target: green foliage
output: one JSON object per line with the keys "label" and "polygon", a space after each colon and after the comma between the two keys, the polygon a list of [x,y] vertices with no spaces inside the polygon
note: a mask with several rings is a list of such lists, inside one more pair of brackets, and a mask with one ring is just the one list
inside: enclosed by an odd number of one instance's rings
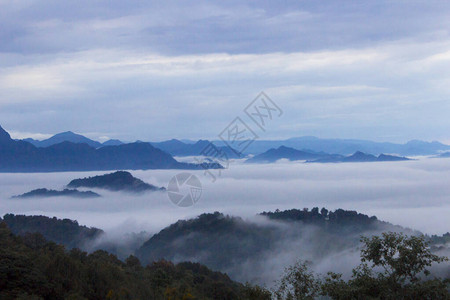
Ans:
{"label": "green foliage", "polygon": [[272,298],[272,293],[268,290],[262,287],[256,285],[256,286],[246,283],[243,289],[243,299],[252,300],[271,300]]}
{"label": "green foliage", "polygon": [[449,279],[429,278],[430,274],[428,267],[435,263],[440,263],[449,260],[445,257],[440,257],[432,253],[424,236],[409,236],[399,233],[387,232],[380,236],[366,237],[361,238],[363,245],[361,252],[361,264],[353,270],[353,274],[350,280],[346,281],[342,279],[342,275],[330,272],[323,278],[319,278],[308,270],[307,264],[299,263],[287,269],[286,273],[280,281],[277,288],[274,292],[275,299],[313,299],[318,296],[327,296],[333,299],[341,300],[356,299],[450,299],[449,286]]}
{"label": "green foliage", "polygon": [[274,220],[291,221],[300,221],[306,224],[310,224],[322,227],[326,227],[329,232],[345,232],[349,234],[353,232],[361,232],[365,230],[376,229],[376,227],[383,223],[378,220],[375,216],[370,217],[366,215],[353,211],[338,209],[333,212],[323,208],[319,211],[318,207],[314,207],[309,211],[307,207],[302,210],[297,209],[293,209],[282,211],[277,210],[274,212],[263,212],[262,215]]}
{"label": "green foliage", "polygon": [[0,293],[0,299],[156,299],[252,299],[245,295],[253,295],[258,292],[263,295],[264,291],[252,286],[245,287],[233,281],[225,274],[211,271],[206,267],[196,263],[181,263],[177,265],[167,261],[159,261],[143,267],[136,257],[130,256],[123,262],[113,255],[101,250],[89,254],[76,248],[67,251],[63,246],[47,241],[39,234],[28,234],[21,237],[13,235],[3,221],[0,225]]}
{"label": "green foliage", "polygon": [[433,235],[430,238],[430,243],[435,244],[445,244],[450,243],[450,233],[448,232],[441,236]]}
{"label": "green foliage", "polygon": [[[333,252],[337,252],[357,245],[361,234],[368,230],[376,231],[386,227],[395,230],[394,226],[380,221],[375,218],[352,211],[347,211],[340,209],[330,212],[324,208],[320,211],[317,207],[310,210],[306,209],[301,210],[295,209],[283,211],[267,212],[260,214],[276,222],[260,223],[247,221],[240,218],[222,214],[218,212],[202,214],[196,218],[188,220],[181,220],[165,228],[158,233],[154,235],[137,250],[136,254],[144,263],[160,259],[175,260],[190,260],[194,258],[216,270],[227,270],[231,276],[238,279],[249,280],[241,277],[241,267],[244,263],[257,265],[271,252],[280,250],[280,245],[293,240],[309,239],[311,248],[314,248],[316,257],[325,257]],[[282,223],[289,226],[278,226]],[[332,247],[328,246],[332,243]]]}
{"label": "green foliage", "polygon": [[318,294],[320,290],[320,286],[318,280],[313,273],[308,270],[308,266],[306,262],[298,262],[293,266],[291,266],[286,269],[284,275],[278,283],[276,288],[274,292],[274,295],[277,300],[288,299],[298,299],[305,300],[314,299]]}
{"label": "green foliage", "polygon": [[[441,263],[447,260],[432,253],[427,241],[434,239],[389,232],[368,238],[362,237],[361,264],[355,268],[350,280],[344,280],[342,274],[330,273],[321,278],[309,270],[307,263],[300,262],[288,268],[272,293],[264,288],[248,284],[244,285],[232,281],[226,274],[212,271],[203,265],[189,262],[174,264],[165,260],[154,261],[144,267],[137,256],[130,256],[123,261],[102,249],[89,254],[71,246],[80,244],[84,240],[97,237],[101,230],[81,226],[75,221],[52,218],[5,215],[5,223],[0,223],[0,299],[220,299],[313,299],[324,296],[333,299],[449,299],[449,280],[432,277],[428,269],[433,263]],[[211,248],[215,259],[222,261],[225,267],[231,258],[257,256],[259,249],[269,249],[277,234],[276,227],[261,227],[254,224],[246,224],[242,219],[225,216],[219,213],[204,214],[193,220],[179,221],[154,236],[145,246],[154,249],[158,245],[166,245],[158,250],[162,253],[173,251],[170,241],[183,236],[187,237],[182,249],[176,249],[175,253],[198,254],[198,249]],[[310,211],[306,209],[269,213],[271,218],[282,220],[295,220],[320,226],[349,227],[356,223],[364,227],[380,224],[378,220],[352,212],[339,210],[332,212],[316,208]],[[47,237],[66,244],[72,249],[68,251],[64,246],[48,241],[38,232],[42,232]],[[324,241],[323,231],[318,231],[317,236]],[[12,232],[22,235],[16,237]],[[6,223],[14,229],[9,229]]]}
{"label": "green foliage", "polygon": [[56,243],[62,244],[68,248],[81,247],[87,242],[91,241],[100,236],[103,232],[102,230],[79,225],[78,222],[68,219],[58,219],[55,217],[51,218],[44,216],[31,216],[7,214],[3,217],[3,220],[14,234],[23,235],[30,233],[40,233],[47,239]]}
{"label": "green foliage", "polygon": [[425,269],[435,263],[440,263],[449,259],[432,254],[428,245],[423,236],[412,236],[408,237],[403,234],[390,232],[388,233],[383,233],[381,237],[375,236],[368,238],[363,236],[362,240],[364,247],[361,251],[362,262],[371,262],[374,267],[382,267],[384,271],[378,274],[383,279],[401,285],[408,283],[414,283],[420,280],[418,276],[423,271],[427,277],[430,273]]}
{"label": "green foliage", "polygon": [[144,262],[148,262],[161,259],[173,260],[178,259],[191,260],[191,258],[198,256],[199,250],[202,254],[201,262],[215,269],[220,270],[229,269],[231,265],[237,262],[239,264],[251,258],[256,259],[260,256],[262,252],[272,247],[272,241],[275,241],[279,234],[274,226],[263,226],[245,221],[238,217],[232,217],[216,212],[212,214],[203,214],[194,219],[186,220],[181,220],[167,227],[153,236],[136,251],[137,256]]}

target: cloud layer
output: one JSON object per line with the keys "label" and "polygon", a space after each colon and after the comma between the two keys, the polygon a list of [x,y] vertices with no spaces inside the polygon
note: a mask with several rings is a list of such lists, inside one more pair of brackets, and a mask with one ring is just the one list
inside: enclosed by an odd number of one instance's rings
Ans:
{"label": "cloud layer", "polygon": [[151,1],[132,5],[110,0],[107,5],[83,1],[72,3],[53,1],[0,1],[0,117],[4,128],[15,131],[20,138],[26,133],[36,136],[70,130],[96,137],[109,137],[130,140],[157,140],[173,138],[214,138],[263,89],[286,111],[283,118],[271,124],[265,138],[311,135],[401,141],[415,138],[448,141],[448,95],[450,48],[448,13],[450,6],[442,1],[424,4],[416,3],[405,5],[388,1],[365,1],[357,3],[289,1],[283,4],[239,1],[225,2],[198,1],[189,3]]}
{"label": "cloud layer", "polygon": [[[323,207],[333,210],[339,208],[353,210],[370,215],[376,215],[379,219],[431,234],[442,234],[449,231],[450,225],[448,217],[450,188],[448,182],[450,171],[450,159],[423,159],[419,161],[367,163],[316,164],[288,163],[257,165],[231,164],[229,169],[223,170],[221,176],[214,183],[200,171],[193,171],[201,180],[203,187],[201,200],[193,207],[181,208],[172,204],[165,193],[150,193],[143,195],[134,195],[96,190],[103,198],[87,199],[61,197],[44,199],[12,199],[8,197],[42,187],[60,189],[72,179],[106,172],[22,174],[0,174],[2,185],[0,192],[0,215],[11,213],[31,215],[38,214],[78,220],[80,224],[102,228],[108,233],[95,243],[93,247],[116,245],[121,257],[129,255],[154,233],[180,219],[192,218],[202,213],[218,211],[242,217],[249,222],[255,222],[263,226],[272,223],[260,218],[255,218],[255,214],[265,211],[280,209]],[[287,226],[277,249],[263,254],[264,264],[260,257],[246,261],[244,265],[232,264],[225,270],[235,279],[272,285],[274,280],[279,278],[283,268],[300,259],[313,261],[313,268],[316,272],[325,273],[330,270],[350,274],[351,269],[359,262],[359,253],[352,243],[343,248],[337,247],[326,255],[318,255],[318,249],[323,249],[324,245],[334,245],[333,241],[324,242],[324,237],[308,226],[291,228]],[[133,175],[158,186],[166,186],[171,177],[177,174],[178,170],[155,170],[151,171],[131,171]],[[181,252],[179,260],[201,260],[201,257],[185,257]],[[358,236],[346,236],[349,240],[358,241]]]}
{"label": "cloud layer", "polygon": [[[173,205],[165,193],[152,193],[140,196],[108,192],[97,190],[104,197],[97,199],[51,198],[47,199],[8,199],[13,195],[21,194],[32,189],[44,187],[56,189],[60,189],[72,179],[104,173],[104,172],[21,174],[0,174],[2,185],[0,192],[0,214],[8,213],[39,214],[77,219],[80,223],[108,230],[119,229],[126,232],[146,230],[153,233],[178,220],[196,216],[204,212],[218,211],[244,217],[252,217],[259,212],[278,209],[325,207],[329,209],[344,208],[370,215],[376,215],[379,219],[432,234],[442,234],[448,231],[450,226],[448,219],[450,189],[447,180],[450,170],[450,159],[425,159],[416,161],[399,162],[327,164],[282,163],[269,165],[253,165],[231,164],[229,169],[223,170],[221,176],[213,183],[210,177],[201,171],[194,171],[204,185],[201,199],[195,206],[188,208],[180,208]],[[178,170],[155,170],[151,171],[131,171],[133,175],[157,186],[166,186],[171,177],[177,174]]]}

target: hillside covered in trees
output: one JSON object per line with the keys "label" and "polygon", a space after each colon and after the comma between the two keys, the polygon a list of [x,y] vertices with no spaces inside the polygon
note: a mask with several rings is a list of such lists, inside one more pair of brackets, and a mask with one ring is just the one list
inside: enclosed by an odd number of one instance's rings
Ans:
{"label": "hillside covered in trees", "polygon": [[[213,269],[225,272],[235,280],[256,282],[261,284],[273,282],[282,270],[280,260],[285,263],[294,261],[299,257],[313,261],[318,265],[325,262],[335,255],[345,255],[339,259],[352,259],[358,255],[353,250],[357,248],[361,234],[371,236],[387,231],[402,231],[417,234],[419,233],[393,225],[354,211],[347,211],[340,209],[333,211],[322,209],[314,208],[310,210],[306,209],[301,210],[295,209],[283,211],[265,212],[251,219],[243,219],[239,217],[225,215],[218,212],[200,215],[196,218],[188,220],[181,220],[165,228],[153,236],[136,251],[136,255],[144,262],[162,259],[174,261],[194,261],[199,262]],[[248,269],[256,271],[248,273]]]}
{"label": "hillside covered in trees", "polygon": [[156,299],[252,299],[245,296],[247,288],[243,285],[232,281],[226,274],[214,272],[199,264],[186,262],[175,265],[167,261],[153,262],[144,268],[136,257],[130,256],[123,262],[113,255],[101,250],[88,254],[76,248],[68,251],[63,246],[47,241],[41,234],[27,234],[22,237],[14,236],[3,221],[0,225],[0,242],[2,246],[0,250],[0,299]]}
{"label": "hillside covered in trees", "polygon": [[[232,280],[227,274],[213,270],[202,264],[194,262],[171,262],[167,260],[152,260],[144,264],[133,254],[122,260],[104,250],[88,253],[76,248],[69,249],[45,239],[38,231],[44,232],[47,236],[59,238],[57,232],[76,232],[76,228],[88,237],[98,234],[98,229],[81,226],[75,221],[43,217],[16,216],[8,214],[0,225],[0,299],[217,299],[279,300],[296,299],[312,299],[325,296],[333,299],[449,299],[450,274],[440,277],[430,272],[430,266],[441,263],[447,263],[447,258],[434,254],[428,244],[429,238],[415,235],[408,236],[401,233],[389,232],[360,239],[360,265],[355,267],[351,279],[345,279],[342,274],[333,272],[318,274],[310,269],[311,262],[300,260],[290,266],[277,278],[275,286],[270,289],[258,285],[244,284]],[[234,243],[240,238],[247,238],[250,244],[264,241],[263,236],[268,233],[272,240],[277,232],[269,228],[243,226],[244,220],[216,213],[200,215],[197,219],[179,222],[167,228],[150,240],[164,245],[171,241],[164,237],[180,230],[188,236],[197,230],[213,235],[216,229],[223,228],[215,237],[223,237],[223,232],[229,232],[229,237],[237,235],[230,243]],[[315,208],[312,212],[294,210],[282,212],[264,213],[276,218],[302,220],[308,222],[319,222]],[[348,225],[356,220],[367,220],[366,225],[378,221],[363,215],[338,210],[328,215],[323,221],[337,219],[343,220],[353,217],[353,221],[343,222]],[[234,248],[218,249],[224,245],[217,239],[215,249],[219,258],[231,263],[226,254],[236,259],[241,253],[243,244],[236,244]],[[441,237],[433,236],[431,240],[446,243],[448,234]],[[244,262],[244,266],[248,271],[257,273],[258,269]],[[197,255],[202,255],[201,249],[206,241],[200,241]],[[8,226],[8,222],[20,235],[15,235]],[[257,244],[251,250],[258,256]],[[269,244],[260,244],[259,248],[269,247]],[[181,255],[184,249],[176,249]],[[300,252],[297,259],[303,259]],[[260,262],[270,264],[270,260]],[[320,215],[325,215],[324,209]]]}
{"label": "hillside covered in trees", "polygon": [[135,177],[131,173],[124,171],[115,171],[117,172],[101,175],[79,179],[75,179],[70,182],[67,186],[71,188],[80,188],[80,187],[105,189],[113,191],[122,191],[138,193],[142,192],[151,191],[163,191],[166,189],[163,187],[157,187],[153,185],[147,183]]}
{"label": "hillside covered in trees", "polygon": [[46,239],[53,242],[64,245],[67,248],[83,248],[86,243],[93,241],[103,234],[103,230],[96,228],[91,228],[78,224],[78,222],[68,219],[59,219],[55,217],[51,218],[44,216],[28,216],[22,215],[6,214],[0,221],[5,223],[9,228],[13,234],[19,235],[23,235],[31,233],[39,233]]}

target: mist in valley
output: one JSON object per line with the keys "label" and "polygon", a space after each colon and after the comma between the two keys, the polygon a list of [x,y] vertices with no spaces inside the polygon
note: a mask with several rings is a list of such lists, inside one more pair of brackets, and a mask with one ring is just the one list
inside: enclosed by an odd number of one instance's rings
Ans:
{"label": "mist in valley", "polygon": [[[328,164],[307,164],[298,162],[252,165],[235,162],[222,172],[215,182],[202,171],[190,171],[201,180],[203,187],[201,199],[193,207],[181,208],[172,204],[164,191],[139,194],[90,189],[100,194],[102,198],[86,199],[62,197],[46,198],[14,199],[9,198],[37,188],[63,189],[72,179],[104,174],[108,172],[78,172],[23,174],[0,174],[2,184],[0,210],[1,215],[8,213],[31,215],[40,215],[77,220],[80,224],[104,229],[105,233],[97,240],[86,245],[85,250],[108,249],[123,258],[131,254],[153,235],[176,221],[194,218],[203,213],[217,211],[228,215],[241,217],[243,224],[269,229],[276,233],[277,239],[266,249],[262,249],[252,257],[236,259],[220,269],[238,281],[248,281],[269,286],[279,277],[285,267],[300,259],[310,261],[312,269],[320,274],[330,271],[341,272],[348,277],[352,268],[359,264],[359,233],[338,236],[325,233],[315,226],[300,226],[271,220],[255,214],[267,211],[324,207],[332,211],[339,208],[356,211],[405,228],[410,228],[428,234],[444,234],[450,226],[448,219],[450,187],[447,182],[450,177],[450,159],[421,158],[413,161],[399,162]],[[178,170],[150,170],[146,171],[130,171],[134,176],[157,186],[166,186],[172,176],[182,172]],[[200,250],[194,255],[185,255],[181,251],[174,261],[189,261],[208,262],[209,249]],[[388,228],[383,226],[375,230],[367,231],[364,235],[379,234]],[[441,255],[448,255],[448,249],[441,249]],[[183,247],[183,239],[178,239],[178,247]]]}

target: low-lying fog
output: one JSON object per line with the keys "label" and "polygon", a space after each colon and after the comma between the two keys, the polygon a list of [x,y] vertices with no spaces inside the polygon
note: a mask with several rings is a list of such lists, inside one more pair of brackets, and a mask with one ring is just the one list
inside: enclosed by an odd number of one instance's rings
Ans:
{"label": "low-lying fog", "polygon": [[[12,195],[18,195],[37,188],[63,189],[72,179],[108,173],[104,172],[79,172],[24,174],[0,174],[0,214],[10,213],[32,215],[39,214],[79,220],[80,224],[102,228],[108,233],[97,242],[112,242],[120,246],[123,256],[132,253],[152,234],[178,220],[197,216],[202,213],[218,211],[254,220],[255,213],[279,209],[325,207],[331,210],[339,208],[354,210],[369,215],[376,215],[379,219],[432,234],[441,234],[450,231],[450,221],[448,217],[450,210],[450,159],[423,158],[415,161],[367,163],[313,164],[282,162],[275,164],[247,165],[237,162],[230,164],[229,168],[221,171],[221,176],[214,182],[202,171],[188,171],[200,177],[203,186],[202,197],[196,205],[186,208],[180,208],[171,203],[165,192],[156,192],[140,195],[94,190],[104,197],[87,199],[60,197],[49,198],[11,199]],[[306,242],[304,233],[300,238],[286,238],[281,247],[282,251],[268,252],[263,262],[249,260],[246,264],[231,265],[225,270],[233,279],[271,285],[280,275],[284,267],[291,265],[299,258],[313,260],[313,270],[324,273],[331,270],[348,274],[359,261],[359,251],[353,248],[314,260],[315,248],[321,245],[312,243],[317,237]],[[153,170],[149,171],[130,171],[134,176],[157,186],[166,186],[172,176],[185,171],[173,170]],[[134,237],[125,233],[147,231]],[[197,260],[197,257],[184,257],[183,260]],[[304,227],[305,233],[312,229]],[[217,177],[219,171],[212,171]]]}
{"label": "low-lying fog", "polygon": [[[276,164],[250,165],[239,163],[230,164],[229,168],[221,171],[221,175],[214,183],[204,171],[189,171],[199,177],[203,185],[202,197],[194,207],[180,208],[171,203],[166,194],[157,192],[137,195],[96,190],[103,198],[83,199],[59,197],[54,198],[10,199],[11,196],[21,194],[37,188],[61,189],[73,179],[107,173],[109,172],[78,172],[23,174],[0,174],[0,213],[37,214],[75,219],[81,224],[98,227],[108,231],[146,231],[155,232],[179,219],[193,217],[201,213],[217,211],[244,217],[252,216],[259,212],[278,209],[325,207],[329,209],[341,208],[354,210],[370,215],[376,215],[379,219],[432,234],[442,234],[450,230],[450,222],[448,216],[450,209],[450,159],[421,159],[416,161],[398,162],[322,164],[313,164],[281,162]],[[157,186],[166,186],[171,177],[183,171],[175,170],[152,170],[148,171],[130,171],[133,175]],[[211,171],[217,176],[219,171]]]}

